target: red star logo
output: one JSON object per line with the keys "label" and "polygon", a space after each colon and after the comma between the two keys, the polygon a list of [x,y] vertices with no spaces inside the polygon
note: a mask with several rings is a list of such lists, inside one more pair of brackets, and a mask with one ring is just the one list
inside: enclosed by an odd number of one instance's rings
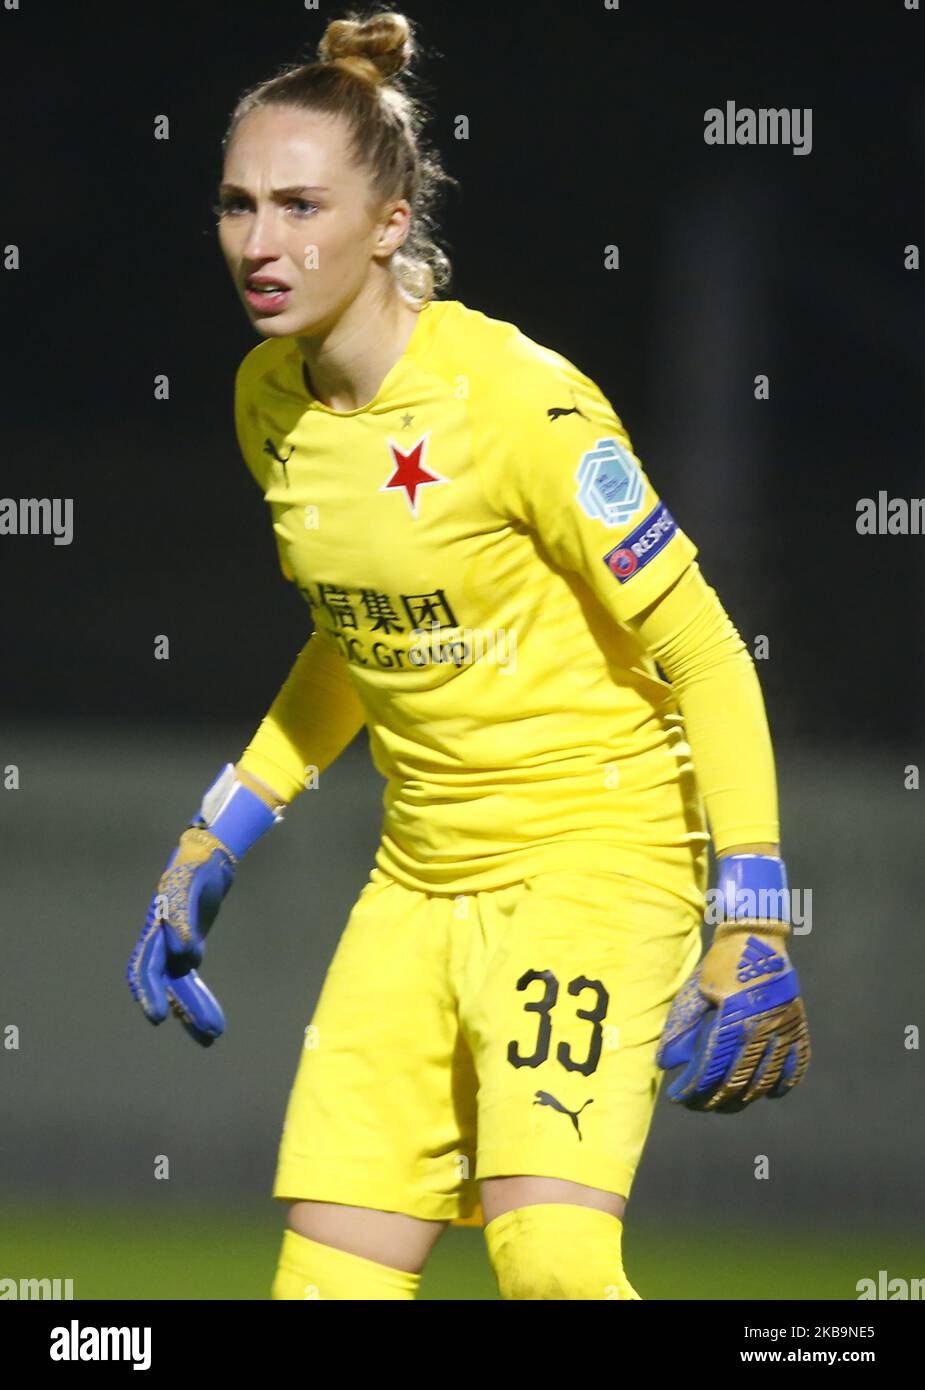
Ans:
{"label": "red star logo", "polygon": [[381,491],[397,488],[404,488],[412,516],[416,518],[418,514],[417,489],[424,485],[449,482],[450,480],[438,474],[433,473],[424,468],[421,462],[429,439],[429,432],[408,451],[404,450],[390,438],[388,442],[395,465],[394,474],[380,487]]}

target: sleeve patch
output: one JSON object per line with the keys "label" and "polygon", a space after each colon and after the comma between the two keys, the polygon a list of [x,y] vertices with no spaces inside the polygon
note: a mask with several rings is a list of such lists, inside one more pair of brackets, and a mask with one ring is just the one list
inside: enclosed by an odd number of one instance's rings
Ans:
{"label": "sleeve patch", "polygon": [[594,447],[583,455],[575,475],[578,482],[577,500],[582,509],[589,517],[600,520],[609,528],[624,524],[641,508],[645,490],[645,484],[640,468],[627,450],[612,437],[598,440]]}
{"label": "sleeve patch", "polygon": [[659,502],[655,509],[616,547],[603,557],[604,563],[621,584],[627,581],[661,551],[677,530],[677,524],[663,502]]}

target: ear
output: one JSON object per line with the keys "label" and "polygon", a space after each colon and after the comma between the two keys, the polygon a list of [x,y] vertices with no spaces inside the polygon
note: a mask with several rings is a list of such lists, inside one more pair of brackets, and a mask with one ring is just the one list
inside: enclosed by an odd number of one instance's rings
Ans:
{"label": "ear", "polygon": [[383,212],[379,228],[379,237],[377,247],[377,252],[384,255],[391,255],[402,246],[407,237],[410,228],[411,214],[410,204],[404,198],[387,205]]}

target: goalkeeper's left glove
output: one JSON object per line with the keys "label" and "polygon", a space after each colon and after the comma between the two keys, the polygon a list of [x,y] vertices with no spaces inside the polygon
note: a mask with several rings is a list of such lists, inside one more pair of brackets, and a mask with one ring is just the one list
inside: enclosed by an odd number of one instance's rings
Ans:
{"label": "goalkeeper's left glove", "polygon": [[[719,888],[727,919],[718,924],[711,946],[675,998],[664,1027],[655,1058],[663,1070],[684,1066],[667,1089],[668,1098],[692,1110],[735,1113],[759,1097],[781,1098],[801,1081],[810,1060],[809,1033],[796,972],[789,960],[784,943],[790,933],[786,871],[781,860],[767,855],[733,854],[720,860]],[[764,893],[766,901],[758,917],[755,906]]]}

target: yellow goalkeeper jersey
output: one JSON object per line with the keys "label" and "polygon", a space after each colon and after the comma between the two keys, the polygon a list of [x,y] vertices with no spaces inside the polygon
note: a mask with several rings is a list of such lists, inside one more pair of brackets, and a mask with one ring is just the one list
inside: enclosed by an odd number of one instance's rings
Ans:
{"label": "yellow goalkeeper jersey", "polygon": [[[625,624],[677,581],[697,552],[645,474],[619,418],[596,384],[557,352],[539,345],[514,326],[452,300],[430,302],[420,313],[407,347],[369,405],[339,413],[315,399],[294,338],[268,339],[248,353],[236,381],[236,426],[243,455],[270,508],[281,568],[308,601],[315,628],[309,646],[345,674],[360,701],[375,765],[386,781],[382,835],[375,862],[402,883],[431,892],[462,893],[505,885],[551,868],[604,868],[647,880],[702,908],[706,869],[706,826],[679,707],[655,664]],[[280,738],[263,752],[255,740],[241,764],[277,788],[301,787],[314,750]],[[331,681],[305,688],[305,700],[330,698]]]}

